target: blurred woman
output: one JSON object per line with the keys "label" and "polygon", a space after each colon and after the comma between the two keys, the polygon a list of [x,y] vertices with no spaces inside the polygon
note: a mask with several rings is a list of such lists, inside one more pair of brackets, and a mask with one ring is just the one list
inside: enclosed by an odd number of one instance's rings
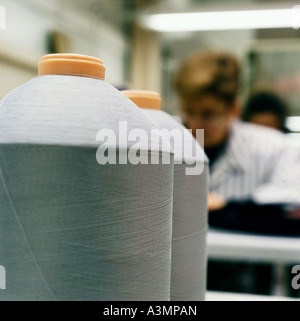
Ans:
{"label": "blurred woman", "polygon": [[[175,88],[178,93],[183,123],[196,134],[197,129],[204,129],[204,148],[210,162],[210,191],[208,200],[209,218],[209,227],[273,235],[295,235],[300,236],[300,220],[289,221],[286,217],[291,205],[295,204],[300,209],[300,174],[298,158],[295,152],[288,147],[286,135],[272,129],[243,122],[237,119],[237,95],[239,86],[240,70],[240,65],[236,57],[231,53],[219,51],[205,51],[192,54],[182,63],[175,77]],[[272,271],[269,266],[251,264],[222,262],[209,260],[208,269],[208,289],[212,290],[270,294],[272,289]],[[282,125],[278,121],[278,129]]]}

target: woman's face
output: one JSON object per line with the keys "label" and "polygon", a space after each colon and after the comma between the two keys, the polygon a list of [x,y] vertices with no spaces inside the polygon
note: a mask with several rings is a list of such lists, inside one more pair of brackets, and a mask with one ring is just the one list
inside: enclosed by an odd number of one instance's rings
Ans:
{"label": "woman's face", "polygon": [[211,94],[205,94],[198,98],[182,101],[183,109],[185,112],[185,124],[187,128],[192,129],[193,135],[196,136],[196,129],[204,129],[204,147],[207,148],[217,146],[221,144],[226,140],[229,128],[230,122],[235,114],[235,108],[229,105],[220,98]]}

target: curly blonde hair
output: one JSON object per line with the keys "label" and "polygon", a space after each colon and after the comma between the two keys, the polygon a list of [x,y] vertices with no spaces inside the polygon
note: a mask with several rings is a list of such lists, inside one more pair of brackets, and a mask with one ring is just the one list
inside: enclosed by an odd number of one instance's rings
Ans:
{"label": "curly blonde hair", "polygon": [[182,64],[175,76],[174,82],[175,88],[181,98],[196,98],[206,93],[210,93],[219,97],[228,103],[232,103],[235,99],[238,91],[240,67],[237,58],[232,54],[228,52],[218,52],[208,51],[206,52],[197,52],[189,56]]}

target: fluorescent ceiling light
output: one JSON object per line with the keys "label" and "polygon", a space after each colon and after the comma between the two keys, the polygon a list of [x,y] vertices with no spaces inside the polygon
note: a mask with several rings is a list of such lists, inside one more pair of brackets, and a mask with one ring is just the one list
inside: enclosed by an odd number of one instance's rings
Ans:
{"label": "fluorescent ceiling light", "polygon": [[154,14],[146,16],[142,19],[143,26],[149,29],[160,32],[179,32],[194,31],[217,30],[257,29],[272,28],[290,28],[299,29],[300,25],[300,6],[296,6],[288,9],[254,10],[232,11],[179,13],[158,14]]}

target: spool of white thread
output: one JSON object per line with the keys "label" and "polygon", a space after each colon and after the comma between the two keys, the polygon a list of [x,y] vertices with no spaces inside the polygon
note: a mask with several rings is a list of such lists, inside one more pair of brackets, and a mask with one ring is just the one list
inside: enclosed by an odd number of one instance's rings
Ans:
{"label": "spool of white thread", "polygon": [[[39,67],[40,75],[11,92],[1,103],[0,114],[0,263],[7,271],[6,290],[0,292],[0,300],[115,300],[170,300],[171,238],[173,190],[173,154],[170,164],[147,165],[118,164],[118,153],[128,153],[118,144],[119,134],[119,121],[127,122],[128,132],[138,128],[150,133],[152,124],[142,111],[115,88],[104,81],[105,68],[102,61],[96,58],[69,54],[65,55],[49,55],[42,58]],[[98,130],[109,129],[116,134],[116,141],[109,146],[117,150],[117,164],[100,165],[95,156],[100,143],[96,139]],[[156,146],[152,151],[150,141],[143,142],[142,149],[148,153],[153,151],[162,154],[170,152],[166,145]]]}
{"label": "spool of white thread", "polygon": [[[208,216],[207,204],[207,200],[209,185],[209,178],[208,159],[205,154],[203,149],[193,137],[190,132],[173,117],[165,112],[161,110],[161,98],[160,94],[156,92],[137,90],[123,90],[122,93],[144,110],[143,111],[156,125],[160,130],[165,129],[174,134],[173,148],[174,154],[174,185],[173,218],[172,255],[171,280],[171,292],[170,297],[172,301],[204,300],[206,289],[206,270],[207,266],[206,243],[206,238],[208,225],[207,214]],[[203,172],[199,175],[187,175],[186,169],[196,165],[189,166],[191,161],[190,157],[192,150],[196,151],[194,160],[203,165]],[[190,138],[184,141],[184,135]]]}

